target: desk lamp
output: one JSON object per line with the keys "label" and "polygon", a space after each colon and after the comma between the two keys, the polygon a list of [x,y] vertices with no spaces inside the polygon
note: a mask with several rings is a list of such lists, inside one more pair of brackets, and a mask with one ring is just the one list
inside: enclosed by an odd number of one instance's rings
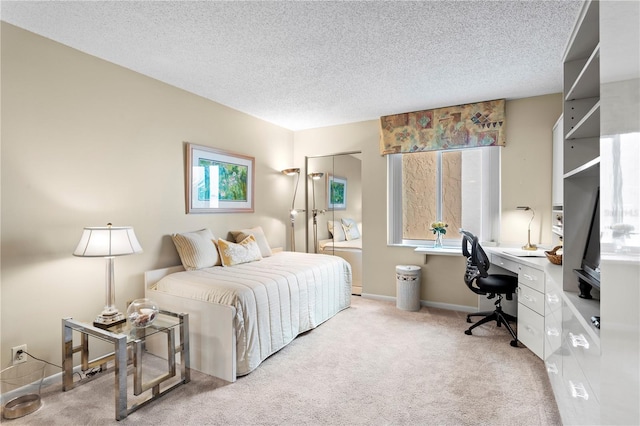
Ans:
{"label": "desk lamp", "polygon": [[290,241],[291,247],[291,251],[295,251],[295,220],[298,212],[295,208],[295,200],[297,192],[300,174],[300,168],[290,168],[282,170],[282,173],[288,176],[297,176],[292,202],[290,213],[291,232]]}
{"label": "desk lamp", "polygon": [[142,249],[136,237],[132,227],[114,227],[109,222],[106,227],[85,227],[79,243],[72,255],[82,257],[104,257],[106,261],[106,279],[105,284],[106,300],[104,310],[94,321],[93,325],[102,328],[107,328],[126,321],[125,315],[119,312],[115,305],[114,272],[114,258],[118,256],[141,253]]}
{"label": "desk lamp", "polygon": [[537,246],[532,244],[531,245],[530,238],[531,228],[531,224],[535,216],[535,212],[532,207],[526,206],[518,206],[517,209],[519,210],[530,211],[532,212],[532,216],[529,222],[528,227],[528,237],[527,244],[522,247],[523,250],[528,250],[533,251],[537,250]]}

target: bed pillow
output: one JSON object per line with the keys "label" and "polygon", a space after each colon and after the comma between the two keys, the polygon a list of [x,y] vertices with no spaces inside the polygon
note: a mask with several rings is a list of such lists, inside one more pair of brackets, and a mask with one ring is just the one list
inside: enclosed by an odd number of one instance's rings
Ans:
{"label": "bed pillow", "polygon": [[357,224],[353,219],[346,219],[342,218],[341,220],[345,235],[347,240],[355,240],[361,237]]}
{"label": "bed pillow", "polygon": [[335,242],[340,242],[346,240],[346,236],[342,225],[340,221],[328,221],[327,224],[328,230],[334,241]]}
{"label": "bed pillow", "polygon": [[170,235],[177,250],[182,263],[186,270],[195,270],[203,268],[221,265],[219,254],[215,244],[214,245],[215,238],[209,229],[202,229],[202,230],[185,233],[178,233]]}
{"label": "bed pillow", "polygon": [[236,243],[239,243],[245,239],[248,235],[253,235],[260,249],[262,257],[268,257],[272,255],[272,251],[269,245],[266,237],[263,230],[260,226],[249,229],[244,229],[236,231],[230,231],[230,233],[233,237]]}
{"label": "bed pillow", "polygon": [[228,241],[218,238],[217,243],[220,254],[222,265],[226,267],[249,262],[256,261],[262,259],[259,247],[254,236],[253,235],[249,235],[239,243],[228,242]]}

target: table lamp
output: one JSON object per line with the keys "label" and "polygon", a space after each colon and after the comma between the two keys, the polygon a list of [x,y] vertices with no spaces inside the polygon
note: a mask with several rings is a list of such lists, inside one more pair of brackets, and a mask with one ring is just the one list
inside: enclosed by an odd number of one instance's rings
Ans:
{"label": "table lamp", "polygon": [[531,207],[527,206],[518,206],[517,209],[519,210],[530,211],[532,212],[532,216],[529,222],[528,227],[528,235],[527,244],[522,247],[523,250],[529,250],[533,251],[537,250],[537,246],[532,244],[531,244],[530,240],[531,224],[535,216],[535,212]]}
{"label": "table lamp", "polygon": [[115,305],[114,268],[114,257],[138,253],[143,251],[136,237],[132,227],[114,227],[109,222],[106,227],[85,227],[79,243],[72,255],[82,257],[104,257],[106,261],[106,273],[105,288],[106,298],[104,310],[94,321],[93,325],[102,328],[107,328],[122,323],[126,321],[125,315],[119,312]]}
{"label": "table lamp", "polygon": [[298,212],[295,208],[295,200],[299,182],[300,172],[300,168],[289,168],[282,170],[282,173],[288,176],[297,176],[292,202],[290,213],[291,233],[291,238],[290,242],[291,246],[291,251],[295,251],[295,219]]}

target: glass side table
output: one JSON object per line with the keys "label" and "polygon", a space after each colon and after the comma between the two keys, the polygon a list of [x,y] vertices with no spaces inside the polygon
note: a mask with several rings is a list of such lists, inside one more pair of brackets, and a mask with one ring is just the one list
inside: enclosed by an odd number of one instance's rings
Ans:
{"label": "glass side table", "polygon": [[[115,372],[115,420],[122,420],[129,414],[177,387],[190,381],[190,362],[188,314],[178,314],[161,310],[154,322],[146,328],[134,328],[128,322],[105,329],[94,327],[91,322],[83,322],[68,318],[62,319],[62,341],[63,391],[68,391],[92,378],[85,378],[74,381],[73,370],[73,354],[79,352],[82,371],[98,367],[106,371],[108,362],[113,361]],[[143,381],[143,353],[148,342],[157,348],[158,339],[162,339],[162,334],[166,334],[166,347],[159,345],[166,356],[167,371],[147,381]],[[89,361],[89,341],[91,336],[114,345],[114,351]],[[129,407],[127,401],[128,397],[127,368],[129,360],[133,367],[133,395],[138,396],[150,390],[151,392]],[[80,336],[80,345],[73,346],[74,331]],[[171,380],[177,376],[178,355],[180,360],[180,378]],[[180,341],[176,344],[176,333]]]}

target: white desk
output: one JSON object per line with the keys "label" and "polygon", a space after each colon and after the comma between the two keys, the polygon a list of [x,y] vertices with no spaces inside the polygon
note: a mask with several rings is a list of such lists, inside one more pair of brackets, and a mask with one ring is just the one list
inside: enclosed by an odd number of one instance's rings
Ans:
{"label": "white desk", "polygon": [[496,273],[495,267],[504,269],[518,275],[517,304],[518,330],[518,339],[540,358],[544,360],[545,344],[545,321],[549,321],[549,314],[557,308],[548,301],[560,300],[560,293],[562,289],[562,266],[551,264],[544,255],[544,250],[529,252],[519,249],[496,247],[484,247],[492,264],[490,273]]}

